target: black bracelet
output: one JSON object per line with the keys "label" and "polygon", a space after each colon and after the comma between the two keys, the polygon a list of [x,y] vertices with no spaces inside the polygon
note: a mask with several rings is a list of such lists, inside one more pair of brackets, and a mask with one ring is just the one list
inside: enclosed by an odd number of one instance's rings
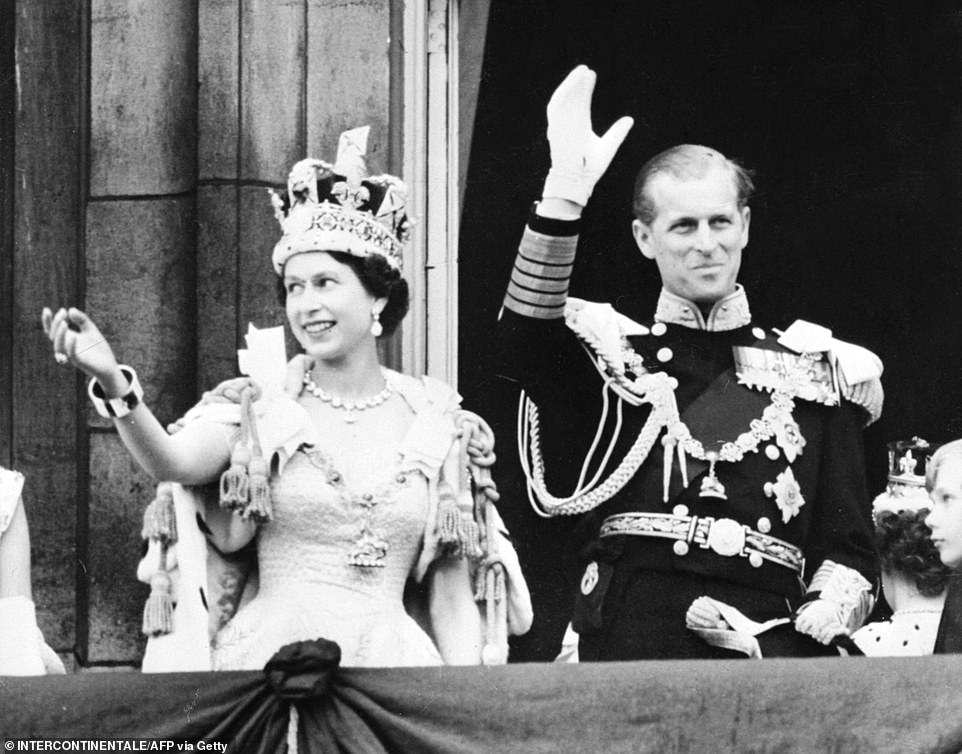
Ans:
{"label": "black bracelet", "polygon": [[130,387],[123,396],[107,399],[99,382],[95,379],[91,379],[88,388],[88,394],[95,409],[99,415],[105,418],[124,418],[140,404],[143,396],[143,391],[136,373],[130,366],[120,365],[120,369],[128,381]]}

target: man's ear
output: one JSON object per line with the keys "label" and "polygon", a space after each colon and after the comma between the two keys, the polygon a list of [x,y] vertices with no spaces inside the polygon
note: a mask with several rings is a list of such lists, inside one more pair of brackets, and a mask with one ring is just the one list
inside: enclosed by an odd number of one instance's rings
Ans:
{"label": "man's ear", "polygon": [[750,207],[746,206],[741,209],[743,225],[742,240],[742,248],[747,246],[749,238],[749,227],[751,214]]}
{"label": "man's ear", "polygon": [[637,246],[645,258],[654,259],[654,251],[651,242],[651,228],[638,219],[632,220],[632,234]]}

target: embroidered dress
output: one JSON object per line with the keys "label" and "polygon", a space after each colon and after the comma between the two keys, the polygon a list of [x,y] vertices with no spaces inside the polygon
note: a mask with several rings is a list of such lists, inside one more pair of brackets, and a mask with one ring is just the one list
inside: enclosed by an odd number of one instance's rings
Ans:
{"label": "embroidered dress", "polygon": [[[338,642],[342,652],[342,666],[417,666],[442,664],[440,655],[429,637],[406,612],[402,599],[405,583],[419,556],[429,505],[427,479],[402,458],[398,463],[398,448],[384,443],[365,452],[363,478],[348,478],[339,471],[337,448],[300,448],[272,484],[274,520],[260,530],[257,543],[260,577],[258,593],[214,638],[213,659],[214,670],[259,669],[284,644],[321,637]],[[365,536],[386,549],[378,566],[354,565],[352,559]]]}
{"label": "embroidered dress", "polygon": [[[269,394],[250,404],[265,457],[273,459],[270,492],[272,515],[256,532],[257,578],[248,578],[249,552],[227,556],[210,546],[199,524],[217,498],[217,488],[168,485],[177,538],[164,542],[155,525],[155,499],[145,513],[147,550],[138,567],[138,579],[153,584],[161,571],[173,585],[172,626],[150,633],[142,665],[143,672],[177,672],[261,668],[277,650],[289,643],[322,637],[340,644],[343,666],[432,666],[443,660],[424,626],[431,621],[424,603],[433,562],[442,558],[466,558],[484,636],[481,658],[487,665],[507,662],[508,634],[523,634],[532,624],[531,602],[516,553],[493,506],[481,504],[472,484],[483,490],[490,479],[469,465],[462,438],[477,438],[478,416],[460,408],[460,396],[450,387],[427,376],[416,379],[386,369],[386,378],[411,415],[411,424],[398,435],[380,435],[378,418],[339,440],[317,428],[305,407],[283,394]],[[196,405],[181,421],[207,421],[222,425],[229,445],[240,438],[241,408],[237,403],[209,402]],[[405,594],[412,582],[422,586]]]}
{"label": "embroidered dress", "polygon": [[[245,582],[244,566],[234,569],[216,549],[210,547],[197,522],[203,519],[212,489],[170,485],[177,532],[176,542],[166,550],[152,537],[137,576],[148,584],[159,569],[167,572],[176,590],[172,630],[155,632],[148,640],[142,667],[145,672],[259,668],[284,644],[322,636],[340,644],[344,666],[438,665],[443,662],[430,637],[404,609],[423,610],[420,591],[413,606],[403,602],[408,581],[425,584],[432,562],[449,554],[451,528],[470,533],[475,501],[468,487],[459,435],[460,397],[452,388],[427,376],[416,379],[387,370],[388,380],[411,414],[411,424],[399,437],[382,437],[368,426],[346,444],[318,430],[304,406],[279,393],[251,403],[265,455],[275,459],[271,481],[272,519],[260,526],[256,536],[258,579]],[[505,595],[508,632],[523,633],[531,624],[530,600],[514,553],[492,508],[487,547],[505,567],[504,580],[484,592]],[[229,444],[239,437],[240,406],[218,402],[196,405],[183,420],[222,424]],[[505,657],[508,639],[492,630],[484,645],[495,642]],[[491,576],[478,562],[471,578]],[[484,625],[501,626],[500,619]]]}

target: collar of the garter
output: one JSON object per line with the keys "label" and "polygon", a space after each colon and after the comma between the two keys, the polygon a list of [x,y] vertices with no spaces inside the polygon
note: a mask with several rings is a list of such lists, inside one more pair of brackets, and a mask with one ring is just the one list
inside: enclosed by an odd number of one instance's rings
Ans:
{"label": "collar of the garter", "polygon": [[667,290],[662,287],[654,317],[655,321],[682,326],[687,328],[717,332],[729,331],[748,325],[752,320],[746,293],[739,283],[734,291],[715,303],[706,319],[696,304]]}

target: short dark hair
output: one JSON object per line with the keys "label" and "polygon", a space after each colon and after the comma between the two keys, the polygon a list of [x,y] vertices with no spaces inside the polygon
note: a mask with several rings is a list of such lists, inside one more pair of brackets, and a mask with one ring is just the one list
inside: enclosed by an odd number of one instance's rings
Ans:
{"label": "short dark hair", "polygon": [[[409,287],[398,269],[392,266],[384,256],[373,254],[362,257],[339,251],[325,251],[337,261],[350,267],[368,293],[377,298],[386,298],[387,302],[380,314],[380,320],[383,330],[382,336],[391,335],[409,310]],[[282,305],[286,305],[287,292],[283,278],[279,276],[277,284],[278,299]]]}
{"label": "short dark hair", "polygon": [[952,570],[941,561],[938,550],[931,540],[931,529],[924,523],[929,511],[928,507],[916,510],[886,511],[876,515],[875,539],[879,552],[881,565],[884,570],[901,573],[913,581],[920,594],[931,597],[941,594],[944,590]]}
{"label": "short dark hair", "polygon": [[683,144],[668,149],[653,157],[644,164],[637,175],[634,188],[633,211],[636,218],[645,225],[649,225],[655,220],[656,208],[649,191],[651,182],[658,174],[667,173],[681,179],[699,178],[705,175],[712,165],[720,165],[730,170],[737,193],[737,202],[740,209],[746,206],[754,191],[754,184],[751,172],[735,160],[730,159],[713,149],[701,145]]}

